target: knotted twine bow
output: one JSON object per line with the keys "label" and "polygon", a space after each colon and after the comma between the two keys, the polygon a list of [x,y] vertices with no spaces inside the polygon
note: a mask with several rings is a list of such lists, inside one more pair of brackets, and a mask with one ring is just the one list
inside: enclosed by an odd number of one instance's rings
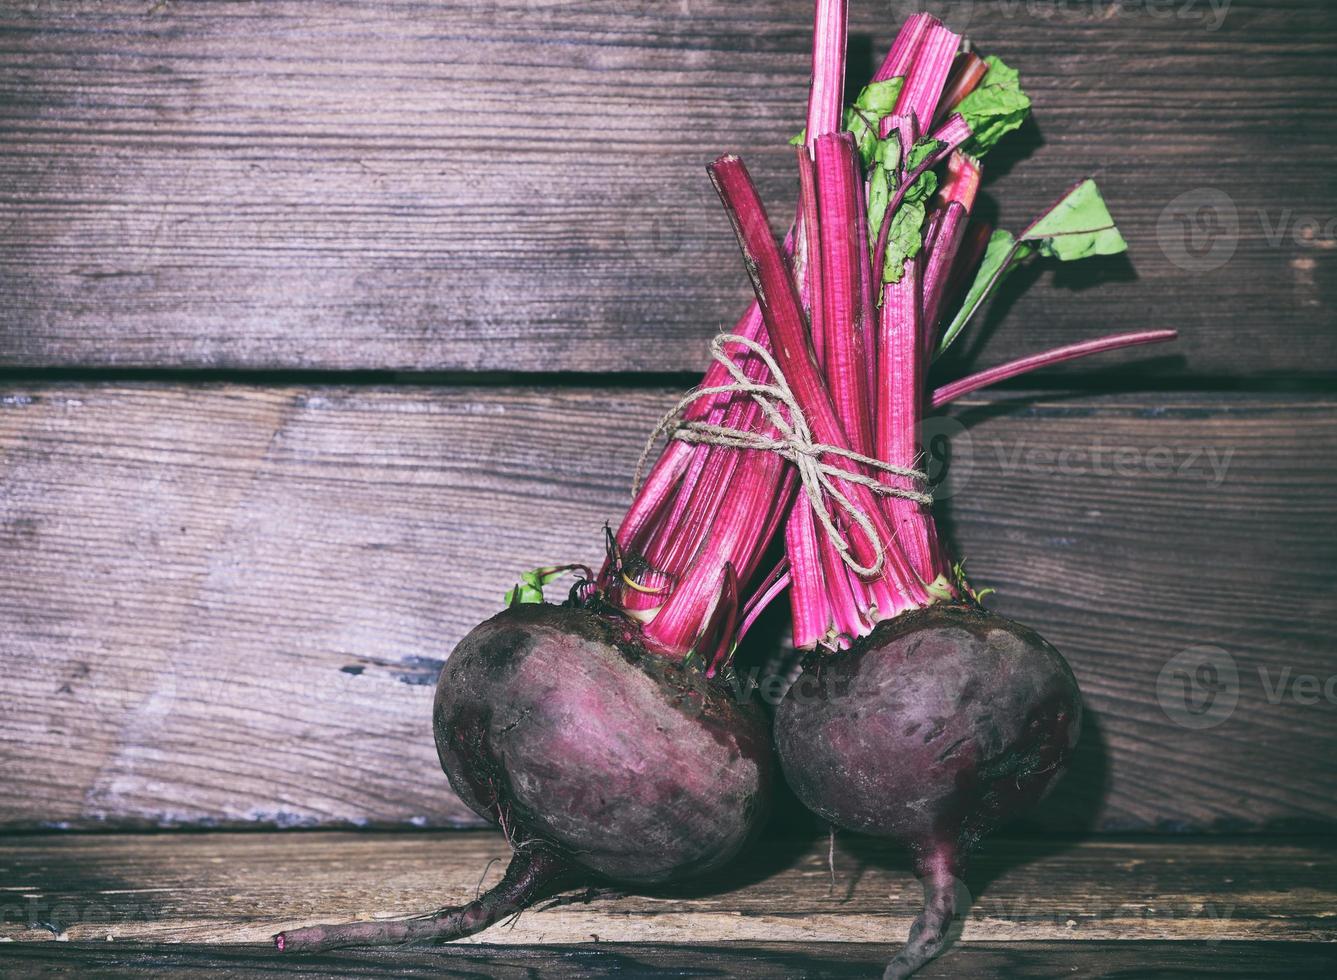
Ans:
{"label": "knotted twine bow", "polygon": [[[835,480],[861,486],[880,496],[902,498],[928,506],[933,501],[931,494],[886,484],[876,478],[823,461],[823,457],[835,457],[924,486],[928,476],[920,470],[893,465],[844,448],[815,442],[803,413],[771,352],[755,341],[736,334],[720,334],[711,342],[710,353],[733,377],[735,383],[694,389],[686,394],[660,422],[649,439],[636,468],[633,493],[640,489],[644,466],[661,434],[670,433],[670,438],[689,443],[773,452],[795,464],[809,507],[844,563],[856,574],[867,579],[879,575],[885,564],[886,543],[882,541],[869,516],[857,507],[837,486]],[[683,412],[698,399],[726,394],[745,394],[751,396],[779,437],[700,421],[683,421]],[[864,567],[853,555],[848,539],[835,524],[828,498],[867,536],[877,557],[873,565]],[[762,360],[770,373],[771,383],[752,381],[724,348],[731,344],[742,346]]]}

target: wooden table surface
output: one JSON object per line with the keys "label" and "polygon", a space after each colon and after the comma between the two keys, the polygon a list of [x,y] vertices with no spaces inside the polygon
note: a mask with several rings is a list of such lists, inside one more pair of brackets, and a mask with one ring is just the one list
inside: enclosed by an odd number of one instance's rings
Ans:
{"label": "wooden table surface", "polygon": [[[477,828],[437,770],[427,721],[433,683],[452,646],[528,567],[598,558],[603,522],[618,520],[645,435],[704,365],[707,339],[741,312],[750,290],[703,166],[722,151],[740,150],[777,206],[794,196],[786,139],[802,124],[810,0],[367,0],[65,0],[0,3],[0,895],[0,965],[26,975],[265,974],[278,968],[259,941],[278,924],[418,909],[471,890],[498,841]],[[1337,826],[1337,330],[1337,5],[1321,0],[1077,3],[948,0],[928,6],[1023,71],[1035,118],[986,168],[987,206],[1003,226],[1018,227],[1077,176],[1095,174],[1130,245],[1129,256],[1018,276],[941,377],[1103,332],[1174,326],[1178,345],[1063,367],[959,405],[938,424],[955,448],[941,519],[994,608],[1042,631],[1071,661],[1091,711],[1076,764],[1052,801],[985,852],[959,948],[923,976],[1328,976],[1336,948],[1330,835]],[[783,847],[710,895],[606,898],[536,913],[451,950],[337,954],[300,965],[314,975],[872,976],[909,919],[914,887],[906,872],[848,841],[834,898],[815,850]],[[912,2],[852,4],[852,65],[867,74]],[[73,910],[62,944],[27,911],[28,894]],[[102,935],[88,908],[140,910]],[[1220,687],[1183,688],[1206,663],[1223,670]]]}
{"label": "wooden table surface", "polygon": [[[481,883],[496,881],[509,849],[499,833],[321,833],[23,836],[0,839],[0,874],[7,883],[0,940],[0,968],[32,970],[265,972],[279,965],[267,942],[277,930],[326,921],[402,916],[469,899]],[[998,837],[982,846],[969,879],[971,910],[955,925],[957,947],[930,976],[1195,976],[1207,971],[1243,976],[1330,976],[1337,959],[1331,924],[1337,897],[1337,841],[1308,839],[1110,837],[1091,839]],[[525,975],[526,968],[547,975],[678,976],[868,976],[886,957],[891,940],[904,935],[919,907],[921,891],[896,848],[851,837],[838,839],[832,866],[825,840],[767,839],[748,859],[718,878],[638,896],[609,891],[564,893],[485,934],[445,947],[282,958],[282,965],[313,974]]]}

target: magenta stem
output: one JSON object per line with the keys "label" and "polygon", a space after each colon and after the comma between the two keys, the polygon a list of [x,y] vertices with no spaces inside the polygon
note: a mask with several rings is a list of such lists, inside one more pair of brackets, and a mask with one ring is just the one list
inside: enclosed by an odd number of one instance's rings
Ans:
{"label": "magenta stem", "polygon": [[616,538],[619,547],[625,551],[641,551],[647,530],[653,526],[663,513],[675,488],[698,448],[679,441],[671,441],[654,465],[636,495],[618,530]]}
{"label": "magenta stem", "polygon": [[831,611],[812,509],[801,498],[792,510],[785,528],[785,547],[790,568],[791,588],[790,592],[793,640],[796,650],[811,650],[831,633],[833,616]]}
{"label": "magenta stem", "polygon": [[[708,169],[738,238],[747,271],[762,309],[775,357],[818,443],[845,449],[850,445],[818,368],[808,339],[795,287],[774,237],[764,207],[746,166],[737,156],[727,155],[720,158]],[[882,545],[887,571],[904,572],[904,560],[893,539],[879,503],[870,488],[842,480],[842,490],[854,507],[867,516]],[[860,564],[871,568],[880,560],[876,546],[859,527],[838,517],[847,533],[852,556]],[[861,474],[858,465],[841,456],[825,454],[822,462],[846,473]]]}
{"label": "magenta stem", "polygon": [[[921,336],[922,324],[920,313],[922,304],[920,262],[908,262],[902,281],[886,286],[881,316],[879,339],[879,372],[883,380],[878,402],[878,458],[900,467],[915,468],[919,460],[919,438],[926,365]],[[931,516],[923,505],[900,497],[887,497],[886,502],[888,513],[911,569],[921,583],[932,582],[941,570],[935,567],[935,531]],[[906,489],[923,489],[910,486],[907,478],[883,476],[884,482]]]}
{"label": "magenta stem", "polygon": [[867,363],[874,351],[865,347],[870,310],[865,309],[858,229],[866,224],[863,206],[863,186],[857,148],[849,132],[817,139],[814,152],[821,244],[821,299],[812,303],[821,309],[824,374],[841,424],[855,450],[867,456],[873,450]]}
{"label": "magenta stem", "polygon": [[[729,450],[739,458],[736,476],[731,479],[708,535],[669,598],[642,631],[649,647],[663,652],[682,655],[702,644],[713,647],[721,638],[705,635],[716,622],[714,618],[727,577],[738,571],[749,577],[759,559],[761,534],[769,524],[772,507],[788,464],[777,454],[760,450]],[[735,587],[732,601],[737,604],[737,591]]]}
{"label": "magenta stem", "polygon": [[967,231],[970,214],[975,202],[982,174],[979,162],[957,150],[950,158],[946,177],[938,198],[942,210],[936,236],[928,253],[923,282],[922,341],[926,358],[930,357],[936,344],[938,322],[945,292]]}
{"label": "magenta stem", "polygon": [[812,52],[812,76],[809,98],[806,134],[809,147],[821,136],[839,132],[843,127],[843,100],[848,13],[846,0],[817,0],[814,18],[814,34]]}
{"label": "magenta stem", "polygon": [[926,127],[932,124],[961,42],[961,35],[955,33],[939,23],[930,26],[921,42],[898,100],[894,114],[902,116],[913,115]]}
{"label": "magenta stem", "polygon": [[1147,344],[1163,343],[1177,338],[1177,330],[1158,330],[1112,336],[1070,345],[1003,364],[940,387],[933,394],[932,407],[936,409],[946,405],[967,394],[1033,371],[1086,356]]}
{"label": "magenta stem", "polygon": [[974,91],[987,73],[988,65],[979,55],[972,51],[959,54],[948,82],[939,107],[940,116],[948,114],[956,108],[967,95]]}
{"label": "magenta stem", "polygon": [[873,82],[885,81],[893,78],[906,76],[918,53],[924,38],[930,29],[942,26],[940,21],[926,13],[918,13],[911,16],[903,25],[886,58],[874,77]]}
{"label": "magenta stem", "polygon": [[822,240],[815,160],[807,148],[799,148],[796,155],[799,167],[799,224],[801,231],[798,248],[795,254],[795,276],[799,285],[801,302],[808,320],[811,343],[820,366],[824,354],[825,340],[825,328],[821,298],[823,294]]}

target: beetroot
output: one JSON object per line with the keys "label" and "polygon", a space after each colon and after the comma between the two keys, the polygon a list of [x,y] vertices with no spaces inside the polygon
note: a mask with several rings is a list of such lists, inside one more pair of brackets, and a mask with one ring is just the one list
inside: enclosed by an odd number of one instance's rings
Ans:
{"label": "beetroot", "polygon": [[525,907],[556,881],[598,877],[626,884],[651,885],[713,870],[735,857],[762,825],[769,808],[773,763],[767,723],[758,707],[739,703],[723,680],[645,651],[639,624],[616,613],[544,604],[517,604],[475,628],[454,650],[439,680],[433,718],[438,755],[453,788],[470,809],[503,828],[516,853],[501,883],[472,903],[416,919],[310,927],[275,937],[280,950],[309,951],[353,945],[381,945],[421,939],[448,940],[474,933]]}
{"label": "beetroot", "polygon": [[437,749],[453,788],[473,811],[502,824],[515,844],[535,838],[581,868],[625,883],[650,884],[712,870],[735,856],[760,825],[768,808],[772,762],[766,721],[758,709],[737,703],[728,688],[697,670],[649,655],[639,643],[637,625],[623,618],[546,605],[521,605],[507,610],[476,628],[454,651],[438,687],[433,718]]}
{"label": "beetroot", "polygon": [[963,875],[970,850],[990,830],[1043,798],[1060,776],[1078,738],[1082,709],[1077,684],[1065,660],[1035,632],[975,606],[939,604],[887,620],[847,650],[810,664],[776,711],[775,742],[787,782],[805,805],[831,823],[850,830],[896,839],[908,846],[925,889],[925,907],[911,929],[909,942],[888,967],[885,978],[903,978],[939,952],[956,909],[956,885]]}

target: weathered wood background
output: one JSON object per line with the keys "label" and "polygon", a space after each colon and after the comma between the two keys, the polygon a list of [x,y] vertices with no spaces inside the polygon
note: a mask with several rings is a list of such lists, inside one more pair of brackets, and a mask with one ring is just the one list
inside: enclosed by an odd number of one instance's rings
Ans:
{"label": "weathered wood background", "polygon": [[[0,938],[27,941],[58,935],[68,942],[115,941],[215,944],[264,944],[275,931],[335,918],[395,917],[468,900],[480,882],[495,883],[509,848],[501,834],[260,834],[80,835],[0,838],[0,866],[11,886],[0,900]],[[989,839],[976,858],[969,889],[980,892],[963,924],[962,938],[970,942],[1233,941],[1267,940],[1271,946],[1331,939],[1331,909],[1337,889],[1337,847],[1332,842],[1225,838],[1095,839],[1078,844],[1004,838]],[[907,932],[923,898],[899,847],[842,836],[830,871],[826,843],[756,849],[739,865],[713,879],[633,895],[609,889],[570,894],[552,907],[531,909],[509,926],[487,932],[484,941],[505,945],[651,942],[693,945],[818,941],[873,944]]]}
{"label": "weathered wood background", "polygon": [[[794,195],[788,137],[799,128],[806,99],[811,0],[387,0],[346,4],[299,0],[34,0],[0,5],[4,303],[0,307],[0,362],[9,365],[443,371],[696,371],[709,335],[736,315],[747,291],[729,231],[702,168],[721,151],[743,151],[763,180],[778,221]],[[1334,193],[1337,188],[1337,92],[1330,79],[1337,48],[1337,14],[1329,0],[998,0],[930,5],[1024,71],[1036,119],[988,170],[1002,225],[1018,227],[1083,173],[1098,176],[1132,248],[1127,260],[1053,274],[1011,305],[985,356],[1065,342],[1082,330],[1177,326],[1183,343],[1139,372],[1162,379],[1329,376],[1337,365]],[[854,62],[870,74],[912,1],[853,4]]]}
{"label": "weathered wood background", "polygon": [[[427,726],[431,686],[449,648],[525,567],[597,556],[602,522],[619,518],[640,440],[704,356],[706,338],[741,309],[747,285],[702,168],[720,150],[743,150],[781,214],[792,192],[785,141],[804,105],[809,0],[642,2],[30,2],[0,3],[0,580],[0,827],[444,826],[471,822],[438,773]],[[1332,691],[1337,600],[1337,401],[1324,391],[1337,373],[1337,136],[1334,129],[1337,4],[1290,1],[1213,4],[1030,4],[1003,1],[936,5],[1025,72],[1037,115],[988,182],[1003,224],[1017,226],[1080,174],[1097,175],[1132,246],[1128,259],[1041,274],[1026,294],[1007,297],[954,369],[1110,330],[1173,325],[1183,343],[1151,356],[1107,358],[962,407],[947,522],[977,582],[999,588],[995,608],[1035,625],[1069,655],[1093,711],[1079,766],[1034,825],[1050,830],[1325,830],[1337,825],[1337,706]],[[1177,725],[1158,696],[1184,690],[1170,660],[1207,646],[1222,649],[1238,669],[1239,706],[1211,729]],[[855,56],[869,66],[909,4],[855,4]]]}
{"label": "weathered wood background", "polygon": [[[670,390],[487,388],[288,388],[102,384],[14,387],[0,408],[0,451],[4,451],[7,661],[0,734],[13,778],[0,783],[0,812],[11,825],[439,824],[473,820],[439,776],[429,730],[432,683],[453,642],[496,608],[520,569],[600,556],[602,523],[619,515],[639,443],[675,396]],[[1331,674],[1337,499],[1331,492],[1337,437],[1337,401],[1266,395],[1155,394],[1044,399],[1006,398],[963,406],[945,515],[976,582],[1000,588],[995,607],[1037,627],[1069,655],[1093,712],[1082,761],[1042,821],[1063,829],[1295,828],[1337,822],[1337,709],[1326,699],[1303,705],[1289,689],[1296,676]],[[1173,656],[1204,645],[1222,648],[1238,663],[1240,704],[1228,721],[1200,732],[1176,725],[1158,702],[1158,678]]]}

